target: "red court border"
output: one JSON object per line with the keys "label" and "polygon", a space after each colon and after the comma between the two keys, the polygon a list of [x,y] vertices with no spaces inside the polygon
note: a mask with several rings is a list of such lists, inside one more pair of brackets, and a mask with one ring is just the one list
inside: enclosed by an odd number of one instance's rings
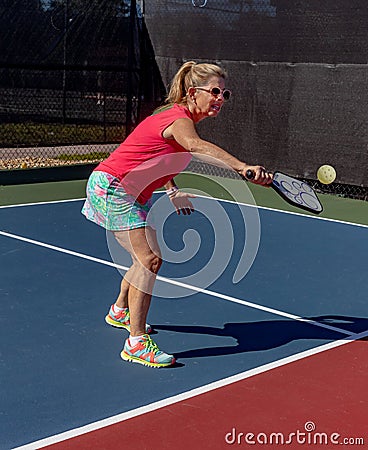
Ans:
{"label": "red court border", "polygon": [[[344,446],[344,439],[350,439],[350,448],[363,447],[357,444],[364,440],[364,446],[368,445],[368,432],[367,428],[368,404],[367,374],[368,370],[368,340],[359,340],[314,355],[194,397],[94,431],[45,447],[51,450],[77,450],[85,449],[108,450],[119,449],[148,450],[198,450],[235,448],[279,448],[300,449],[304,447],[328,449]],[[283,433],[285,439],[284,444],[269,444],[271,433]],[[247,436],[250,444],[245,441],[246,433],[252,433],[254,437]],[[307,432],[305,428],[315,427],[315,431]],[[329,442],[324,444],[325,434]],[[264,442],[257,444],[257,438]],[[291,444],[286,444],[287,439],[291,440]],[[228,443],[224,440],[227,434]],[[322,433],[321,437],[315,433]]]}

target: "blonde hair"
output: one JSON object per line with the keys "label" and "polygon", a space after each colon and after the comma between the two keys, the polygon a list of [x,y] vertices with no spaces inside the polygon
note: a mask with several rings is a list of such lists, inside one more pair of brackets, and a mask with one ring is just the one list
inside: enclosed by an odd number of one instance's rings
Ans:
{"label": "blonde hair", "polygon": [[225,79],[227,75],[224,69],[215,64],[205,63],[197,63],[193,61],[190,61],[183,64],[179,69],[172,81],[168,95],[165,101],[165,105],[177,103],[180,104],[187,104],[187,92],[190,87],[196,87],[206,85],[210,78],[214,76]]}

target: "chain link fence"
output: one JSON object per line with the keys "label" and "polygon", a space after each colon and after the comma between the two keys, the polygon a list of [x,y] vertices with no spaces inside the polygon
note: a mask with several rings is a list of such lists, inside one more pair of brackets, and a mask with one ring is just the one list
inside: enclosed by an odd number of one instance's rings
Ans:
{"label": "chain link fence", "polygon": [[161,102],[164,92],[148,34],[143,21],[141,1],[95,0],[40,0],[29,2],[14,0],[14,2],[4,1],[0,7],[0,169],[8,169],[54,166],[100,161],[117,145],[145,115]]}
{"label": "chain link fence", "polygon": [[[200,125],[201,136],[226,148],[240,158],[251,155],[255,163],[261,162],[272,170],[281,170],[309,181],[317,191],[366,200],[367,123],[366,64],[368,52],[366,25],[368,14],[365,0],[328,0],[321,2],[278,0],[160,0],[150,1],[120,0],[4,0],[0,6],[0,170],[96,163],[111,153],[137,123],[162,102],[167,84],[181,63],[189,59],[219,62],[229,72],[228,84],[235,94],[219,120]],[[322,185],[314,179],[315,168],[327,162],[334,165],[341,179],[331,185]],[[211,168],[212,174],[219,175],[218,170]]]}

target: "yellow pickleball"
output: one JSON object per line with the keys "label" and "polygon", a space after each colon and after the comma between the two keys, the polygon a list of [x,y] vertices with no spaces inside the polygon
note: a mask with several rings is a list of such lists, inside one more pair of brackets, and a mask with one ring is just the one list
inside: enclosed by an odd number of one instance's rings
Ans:
{"label": "yellow pickleball", "polygon": [[318,169],[317,173],[317,177],[319,181],[323,184],[329,184],[333,182],[336,178],[336,171],[333,166],[327,165],[323,165]]}

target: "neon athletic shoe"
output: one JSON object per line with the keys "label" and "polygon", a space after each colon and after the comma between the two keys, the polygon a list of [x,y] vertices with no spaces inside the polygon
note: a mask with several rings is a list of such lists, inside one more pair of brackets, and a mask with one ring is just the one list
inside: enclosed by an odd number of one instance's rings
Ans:
{"label": "neon athletic shoe", "polygon": [[126,361],[138,363],[150,367],[158,368],[163,367],[167,367],[175,364],[175,360],[174,356],[165,353],[159,350],[158,346],[156,344],[149,335],[145,334],[134,347],[130,345],[129,339],[126,340],[124,347],[120,355],[122,359]]}
{"label": "neon athletic shoe", "polygon": [[[115,327],[119,328],[123,328],[127,330],[128,331],[130,331],[130,314],[128,309],[126,309],[118,313],[113,312],[113,307],[111,306],[108,314],[105,318],[106,323]],[[148,324],[146,324],[146,333],[151,333],[152,331],[152,327]]]}

